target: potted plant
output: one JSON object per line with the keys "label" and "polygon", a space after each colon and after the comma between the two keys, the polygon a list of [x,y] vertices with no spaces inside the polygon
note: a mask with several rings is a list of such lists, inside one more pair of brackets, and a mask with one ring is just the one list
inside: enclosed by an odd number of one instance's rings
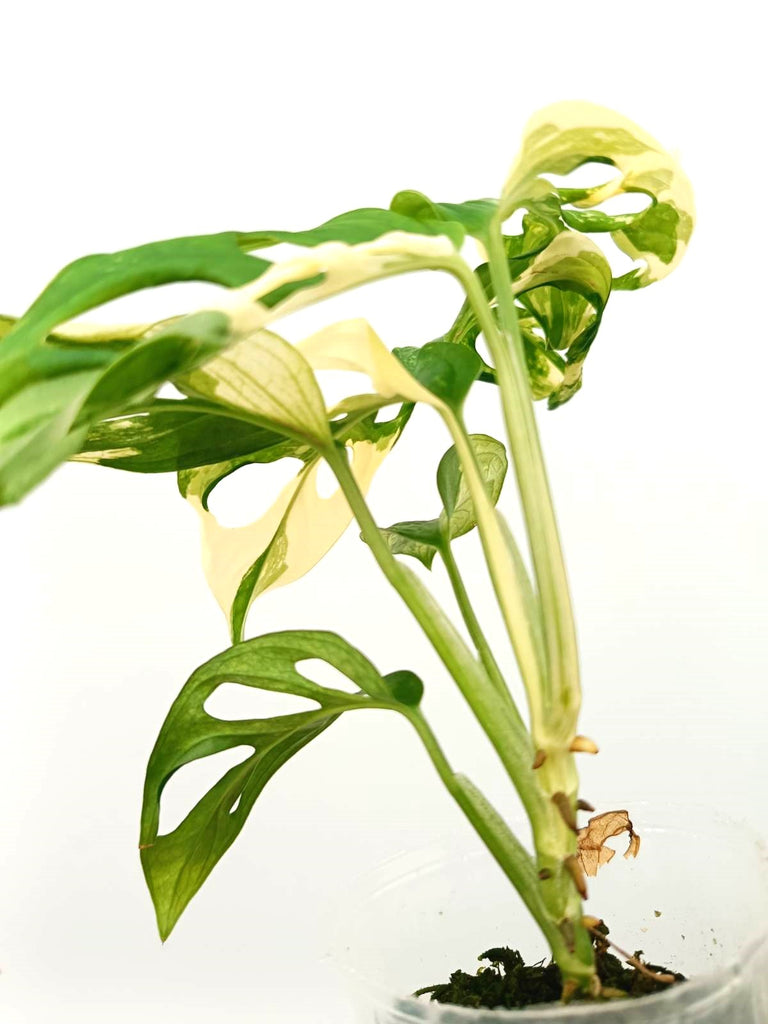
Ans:
{"label": "potted plant", "polygon": [[[500,199],[441,204],[416,191],[399,191],[388,207],[353,210],[307,231],[234,232],[174,239],[81,259],[63,269],[19,320],[3,319],[0,346],[0,503],[15,503],[68,458],[135,472],[177,472],[181,493],[200,515],[206,576],[229,622],[231,645],[192,673],[167,714],[147,767],[141,822],[141,860],[163,940],[243,827],[261,791],[278,769],[348,710],[394,710],[413,727],[440,778],[507,881],[520,896],[554,958],[543,991],[515,1003],[508,984],[525,970],[509,951],[498,950],[480,983],[500,982],[483,1004],[474,988],[466,1005],[494,1019],[507,1007],[559,998],[589,1012],[615,1012],[629,994],[657,992],[653,1006],[685,1006],[676,974],[621,952],[629,966],[619,969],[600,916],[584,911],[588,879],[614,856],[607,840],[624,835],[629,858],[637,855],[641,842],[628,809],[593,809],[579,795],[577,759],[598,753],[597,744],[579,732],[580,687],[578,657],[567,577],[533,409],[536,399],[555,409],[574,397],[611,291],[635,291],[668,275],[682,259],[693,228],[692,188],[677,162],[640,128],[606,108],[568,101],[543,109],[530,123]],[[259,594],[302,577],[326,554],[354,518],[373,562],[401,597],[481,726],[525,809],[533,843],[529,849],[473,783],[450,764],[420,707],[424,684],[407,666],[376,667],[345,637],[323,631],[289,630],[245,639],[247,613]],[[294,347],[273,330],[282,317],[363,283],[426,269],[450,274],[463,288],[466,299],[444,335],[420,347],[390,349],[364,319],[332,323]],[[436,517],[377,523],[364,496],[377,469],[395,445],[408,442],[412,410],[420,402],[442,419],[453,441],[436,468]],[[183,280],[208,281],[228,289],[204,310],[153,323],[90,329],[75,319],[110,300],[152,286]],[[208,501],[216,485],[243,466],[298,458],[302,468],[262,519],[245,527],[225,527],[211,512]],[[477,615],[453,552],[453,541],[475,529],[527,698],[527,715],[518,707]],[[158,830],[163,787],[185,764],[245,744],[253,753],[218,779],[173,832]],[[225,683],[295,695],[316,702],[313,710],[256,720],[226,721],[205,710],[210,697]],[[462,411],[471,388],[485,387],[501,405],[506,441],[470,432]],[[314,372],[328,369],[364,373],[371,386],[327,408]],[[468,641],[407,560],[430,569],[436,558],[445,566]],[[510,462],[521,499],[529,566],[497,505]],[[579,188],[556,186],[547,178],[596,162],[612,165],[617,174],[607,183]],[[347,677],[351,689],[320,685],[301,671],[309,659],[320,659]],[[610,237],[637,265],[616,279],[595,237]],[[613,215],[598,208],[606,198],[641,192],[650,204],[639,212]],[[283,241],[306,248],[304,255],[275,264],[258,254]],[[422,1001],[408,1000],[392,1009],[393,1020],[430,1019]],[[324,464],[334,473],[338,490],[329,498],[318,495],[317,474]],[[480,245],[482,262],[473,269],[461,254],[467,238]],[[747,1003],[764,997],[751,982],[739,1004],[745,1024]],[[184,397],[157,398],[157,389],[170,380]],[[462,994],[434,985],[428,994],[454,1002]],[[522,210],[520,230],[504,228]],[[481,334],[490,356],[477,351]]]}

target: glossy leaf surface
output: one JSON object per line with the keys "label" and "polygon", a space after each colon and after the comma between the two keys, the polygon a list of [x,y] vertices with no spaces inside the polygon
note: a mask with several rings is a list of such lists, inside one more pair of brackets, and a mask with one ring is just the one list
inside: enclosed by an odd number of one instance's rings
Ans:
{"label": "glossy leaf surface", "polygon": [[[404,710],[420,697],[411,679],[385,681],[366,657],[339,637],[329,632],[293,631],[265,635],[234,646],[195,670],[169,711],[149,760],[145,783],[140,840],[142,866],[154,904],[161,937],[166,939],[191,899],[240,832],[258,796],[278,769],[345,711],[369,707]],[[173,774],[188,763],[242,745],[251,746],[252,755],[226,772],[200,799],[176,829],[160,836],[160,804],[164,787]],[[224,721],[206,712],[206,704],[218,687],[226,683],[294,695],[316,701],[318,709],[266,718]],[[319,658],[343,674],[360,689],[357,693],[322,686],[301,674],[300,662]],[[395,694],[401,686],[409,703],[397,701]]]}

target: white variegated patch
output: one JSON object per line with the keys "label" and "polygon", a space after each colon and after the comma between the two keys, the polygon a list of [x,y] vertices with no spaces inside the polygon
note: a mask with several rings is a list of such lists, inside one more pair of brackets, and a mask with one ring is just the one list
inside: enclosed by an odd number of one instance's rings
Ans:
{"label": "white variegated patch", "polygon": [[657,140],[629,119],[606,107],[579,101],[565,101],[546,107],[533,116],[526,125],[521,151],[509,174],[502,193],[502,213],[505,217],[527,202],[539,176],[546,173],[566,174],[588,161],[608,160],[620,173],[608,182],[591,190],[588,197],[574,202],[574,206],[585,208],[594,207],[612,197],[626,192],[641,191],[650,194],[656,203],[670,206],[676,211],[678,220],[673,230],[675,247],[674,254],[669,260],[663,260],[654,252],[637,245],[621,230],[610,233],[618,247],[629,256],[647,264],[638,279],[638,284],[648,284],[669,274],[682,260],[692,229],[695,209],[691,184],[675,156],[665,150]]}

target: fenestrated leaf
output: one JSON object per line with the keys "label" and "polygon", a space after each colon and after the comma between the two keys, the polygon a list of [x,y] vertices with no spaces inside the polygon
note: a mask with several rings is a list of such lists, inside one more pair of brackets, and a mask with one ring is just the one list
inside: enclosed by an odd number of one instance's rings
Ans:
{"label": "fenestrated leaf", "polygon": [[123,415],[101,421],[91,428],[74,460],[140,473],[158,473],[186,470],[240,457],[284,443],[283,435],[248,421],[233,418],[221,406],[199,399],[155,399]]}
{"label": "fenestrated leaf", "polygon": [[[203,538],[203,561],[208,582],[229,621],[234,639],[241,639],[247,613],[253,600],[266,590],[293,582],[311,569],[326,554],[351,522],[352,514],[341,490],[320,498],[316,480],[322,462],[315,441],[306,444],[295,430],[294,441],[263,448],[253,454],[181,474],[180,488],[200,516]],[[323,415],[323,423],[333,419],[334,441],[347,445],[352,470],[364,493],[380,465],[397,440],[410,414],[411,402],[419,398],[436,401],[433,395],[415,381],[364,321],[349,321],[322,330],[292,350],[306,367],[363,370],[378,390],[369,395],[355,396]],[[218,482],[248,462],[269,462],[286,457],[299,458],[305,465],[258,520],[240,527],[224,527],[208,509],[207,497]],[[268,332],[260,332],[225,353],[226,378],[229,386],[229,356],[236,357],[238,373],[236,394],[218,387],[220,359],[209,362],[197,375],[183,382],[221,401],[238,402],[251,410],[249,373],[258,379],[260,372],[259,356]],[[376,424],[376,410],[388,403],[404,404],[396,418]],[[302,412],[296,400],[287,407]],[[252,345],[256,348],[253,357],[246,351]]]}
{"label": "fenestrated leaf", "polygon": [[[24,316],[7,331],[0,347],[0,419],[18,394],[36,385],[45,389],[38,395],[25,395],[20,401],[26,407],[46,408],[47,419],[30,424],[25,440],[16,432],[18,408],[9,413],[12,436],[6,437],[0,453],[0,502],[17,500],[60,462],[78,452],[93,422],[74,425],[71,413],[79,411],[82,394],[95,389],[99,377],[133,343],[177,321],[155,326],[135,325],[108,331],[66,326],[69,337],[63,341],[51,333],[56,326],[111,299],[141,288],[176,280],[206,280],[230,286],[230,293],[209,304],[209,310],[225,313],[229,327],[228,345],[256,333],[276,318],[366,281],[419,269],[445,269],[460,258],[444,225],[433,235],[418,221],[392,230],[395,215],[383,210],[379,226],[384,233],[358,246],[338,241],[320,243],[307,255],[275,266],[241,251],[249,244],[246,237],[235,233],[173,240],[76,261],[58,275]],[[126,387],[123,406],[115,412],[124,412],[140,399]],[[168,377],[186,372],[188,364],[169,367]],[[113,393],[121,391],[118,376],[110,387]],[[9,433],[0,426],[0,437]]]}
{"label": "fenestrated leaf", "polygon": [[630,120],[607,108],[588,103],[567,101],[551,105],[538,112],[527,124],[521,151],[505,185],[502,198],[502,210],[504,217],[524,203],[534,180],[544,173],[566,175],[585,163],[598,162],[614,165],[620,173],[609,182],[590,188],[559,190],[563,201],[582,209],[589,209],[614,196],[630,192],[644,192],[653,201],[645,211],[616,218],[607,215],[586,217],[563,209],[563,217],[571,226],[590,231],[609,231],[618,248],[642,265],[617,279],[614,286],[627,289],[637,288],[662,278],[672,271],[682,258],[693,228],[694,206],[690,182],[675,159],[650,135]]}
{"label": "fenestrated leaf", "polygon": [[[405,712],[421,698],[412,680],[385,680],[362,654],[332,632],[294,631],[270,634],[235,645],[197,669],[184,686],[164,722],[147,766],[141,821],[140,845],[142,865],[155,908],[160,935],[166,940],[186,906],[240,832],[258,796],[280,767],[346,710],[370,707]],[[219,778],[174,831],[160,836],[160,803],[164,787],[173,774],[189,762],[242,745],[252,746],[253,754]],[[224,722],[205,711],[205,704],[223,683],[281,692],[316,701],[318,709],[267,718]],[[319,658],[345,675],[361,691],[353,694],[316,684],[300,672],[300,661]],[[401,690],[406,701],[397,698]]]}
{"label": "fenestrated leaf", "polygon": [[[471,531],[477,524],[474,507],[455,448],[453,445],[440,460],[437,473],[437,486],[444,505],[439,517],[431,520],[400,522],[380,531],[393,554],[402,554],[415,557],[430,569],[436,553],[442,545]],[[500,496],[508,464],[504,445],[485,434],[472,434],[469,438],[491,502],[495,505]]]}
{"label": "fenestrated leaf", "polygon": [[[62,462],[79,451],[85,441],[89,428],[99,420],[120,413],[126,406],[144,401],[177,369],[190,369],[219,351],[228,342],[228,320],[222,313],[201,313],[178,319],[149,334],[132,345],[110,352],[110,361],[95,368],[82,368],[86,360],[79,358],[80,369],[74,371],[71,365],[61,373],[22,388],[7,398],[0,408],[0,505],[17,501]],[[86,345],[83,349],[97,356],[101,347]]]}
{"label": "fenestrated leaf", "polygon": [[[203,563],[208,583],[229,621],[234,641],[242,638],[247,612],[256,597],[272,588],[286,585],[302,577],[324,557],[350,524],[352,515],[341,491],[322,497],[318,494],[317,479],[322,460],[316,450],[295,441],[287,441],[245,457],[181,474],[180,483],[183,494],[200,516],[203,538]],[[286,457],[302,459],[304,465],[295,478],[281,492],[270,508],[251,524],[235,527],[223,526],[207,508],[207,499],[216,484],[242,466],[252,462],[271,462]],[[377,470],[399,436],[409,414],[407,409],[394,419],[379,425],[371,418],[355,425],[339,437],[349,448],[351,467],[361,488],[365,492]]]}

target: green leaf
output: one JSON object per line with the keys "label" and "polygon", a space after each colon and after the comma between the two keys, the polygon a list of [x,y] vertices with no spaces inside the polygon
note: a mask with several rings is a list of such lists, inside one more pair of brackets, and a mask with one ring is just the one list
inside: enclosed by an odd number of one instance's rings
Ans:
{"label": "green leaf", "polygon": [[186,470],[240,457],[282,444],[285,440],[282,434],[268,430],[251,422],[233,418],[221,406],[198,399],[155,399],[123,415],[101,421],[91,428],[74,460],[140,473],[159,473]]}
{"label": "green leaf", "polygon": [[270,265],[264,260],[242,253],[236,232],[172,239],[114,253],[84,257],[64,268],[16,323],[4,318],[0,356],[0,505],[18,500],[64,460],[79,450],[91,426],[100,418],[121,411],[143,399],[176,372],[184,372],[211,355],[225,343],[229,320],[221,313],[203,313],[150,328],[146,325],[117,329],[88,329],[53,333],[57,326],[110,300],[142,288],[182,280],[201,280],[238,287],[260,275]]}
{"label": "green leaf", "polygon": [[[289,631],[262,636],[231,647],[196,670],[182,689],[163,724],[148,763],[141,819],[140,849],[143,869],[155,908],[159,930],[165,941],[187,905],[242,829],[257,798],[278,769],[346,710],[370,707],[407,712],[409,706],[417,702],[414,678],[383,679],[371,663],[358,651],[332,632]],[[252,746],[253,754],[224,774],[171,833],[159,835],[160,805],[163,789],[173,774],[189,762],[242,745]],[[226,683],[290,694],[315,701],[318,709],[268,718],[231,721],[216,719],[204,707],[219,686]],[[359,688],[358,694],[320,685],[301,674],[301,661],[318,658],[337,669]],[[404,703],[396,696],[399,691],[407,699]]]}
{"label": "green leaf", "polygon": [[661,279],[673,270],[682,258],[693,229],[694,205],[690,182],[677,161],[650,135],[630,120],[607,108],[588,103],[568,101],[554,104],[538,112],[526,126],[521,152],[509,175],[502,197],[502,212],[505,217],[525,202],[535,180],[542,174],[566,174],[589,162],[607,163],[616,167],[619,173],[612,181],[591,188],[559,190],[563,201],[586,210],[622,193],[641,192],[652,198],[651,206],[641,213],[611,218],[604,214],[589,217],[563,209],[563,217],[572,227],[592,231],[609,231],[616,245],[641,265],[616,280],[615,287],[629,289],[640,287]]}
{"label": "green leaf", "polygon": [[345,212],[314,228],[302,231],[264,231],[244,236],[249,249],[257,249],[283,242],[312,247],[329,242],[341,242],[354,245],[373,241],[390,232],[402,232],[424,235],[446,235],[458,249],[465,238],[462,223],[458,218],[446,218],[440,215],[415,218],[408,210],[397,210],[393,207],[389,210],[378,208],[363,208]]}
{"label": "green leaf", "polygon": [[[205,281],[231,287],[241,286],[261,275],[270,265],[267,261],[244,253],[240,246],[241,236],[233,231],[218,234],[170,239],[112,253],[86,256],[71,263],[56,276],[6,337],[0,353],[6,358],[42,345],[55,327],[109,301],[141,289],[168,283],[189,280]],[[0,398],[8,394],[4,385]]]}
{"label": "green leaf", "polygon": [[[200,313],[176,320],[148,335],[132,345],[114,350],[108,364],[86,369],[82,360],[74,359],[68,370],[20,389],[0,406],[0,505],[17,501],[67,458],[77,453],[84,444],[88,431],[98,420],[115,415],[131,404],[145,401],[177,369],[190,369],[219,351],[228,342],[228,320],[222,313]],[[97,350],[85,346],[90,353]]]}
{"label": "green leaf", "polygon": [[460,410],[472,385],[479,375],[482,361],[474,350],[440,341],[428,343],[420,348],[406,347],[395,349],[394,353],[414,378],[433,395],[455,412]]}
{"label": "green leaf", "polygon": [[[450,448],[442,458],[437,470],[437,485],[443,504],[440,520],[441,534],[450,539],[459,537],[471,531],[477,524],[476,513],[455,447]],[[497,504],[502,489],[508,465],[504,444],[487,435],[473,434],[469,438],[492,504]]]}
{"label": "green leaf", "polygon": [[411,190],[405,190],[397,193],[393,198],[390,205],[391,210],[428,225],[439,223],[449,224],[452,222],[461,225],[469,235],[481,239],[486,235],[488,226],[499,206],[498,201],[493,199],[470,200],[459,204],[447,203],[435,203],[422,193]]}
{"label": "green leaf", "polygon": [[[439,516],[433,520],[400,522],[380,531],[393,554],[403,554],[416,558],[430,570],[436,553],[442,545],[471,531],[477,524],[474,507],[454,445],[442,457],[437,470],[437,485],[444,506]],[[508,464],[504,445],[485,434],[468,435],[491,501],[495,506],[500,496]]]}
{"label": "green leaf", "polygon": [[416,558],[428,569],[431,569],[434,557],[441,543],[441,536],[439,530],[439,521],[437,519],[426,521],[405,521],[396,523],[389,527],[380,530],[381,535],[387,544],[391,552],[396,555],[401,554]]}
{"label": "green leaf", "polygon": [[399,670],[389,673],[384,677],[384,681],[391,693],[393,698],[399,703],[414,707],[420,703],[424,690],[424,685],[421,679],[416,674],[409,670]]}

